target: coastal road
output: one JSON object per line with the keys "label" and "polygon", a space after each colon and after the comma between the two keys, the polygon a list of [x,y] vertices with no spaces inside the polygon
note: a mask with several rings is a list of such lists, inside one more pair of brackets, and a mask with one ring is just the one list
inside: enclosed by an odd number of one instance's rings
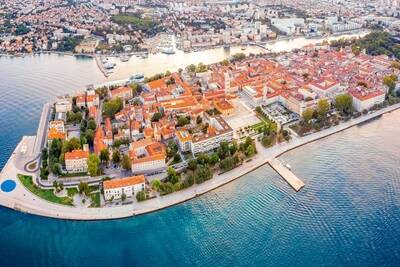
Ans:
{"label": "coastal road", "polygon": [[46,141],[46,136],[50,112],[52,105],[52,103],[46,103],[43,107],[43,108],[40,119],[39,124],[37,131],[36,138],[34,146],[33,153],[36,155],[40,154],[43,147]]}

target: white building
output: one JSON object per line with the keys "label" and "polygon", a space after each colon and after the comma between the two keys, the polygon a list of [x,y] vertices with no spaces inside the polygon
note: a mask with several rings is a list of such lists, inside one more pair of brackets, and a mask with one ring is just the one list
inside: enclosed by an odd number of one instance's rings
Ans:
{"label": "white building", "polygon": [[350,91],[350,93],[352,96],[352,102],[354,109],[360,112],[367,110],[371,108],[375,105],[383,103],[385,100],[385,92],[378,90],[369,92],[361,89],[357,90],[358,89]]}
{"label": "white building", "polygon": [[209,124],[209,128],[207,129],[207,133],[205,134],[194,136],[192,138],[191,148],[192,154],[196,154],[210,151],[219,147],[221,142],[225,141],[229,143],[233,140],[233,130],[224,119],[220,116],[212,117],[207,119],[206,115],[206,120]]}
{"label": "white building", "polygon": [[127,197],[131,197],[141,191],[145,190],[145,179],[144,175],[135,176],[104,181],[103,184],[104,194],[105,200],[112,200],[121,199],[124,194]]}
{"label": "white building", "polygon": [[164,171],[166,168],[166,154],[164,145],[149,138],[147,138],[131,143],[130,146],[129,155],[131,159],[132,163],[132,173],[137,174],[139,173],[152,174],[158,173]]}
{"label": "white building", "polygon": [[271,20],[271,24],[277,28],[281,31],[287,34],[287,35],[291,35],[296,33],[296,29],[300,27],[304,27],[305,23],[303,18],[276,18],[272,19]]}
{"label": "white building", "polygon": [[56,131],[61,133],[65,133],[65,130],[64,121],[60,120],[56,120],[54,121],[50,121],[49,124],[49,129],[55,129]]}
{"label": "white building", "polygon": [[72,110],[72,100],[70,96],[69,95],[66,95],[58,97],[55,104],[55,108],[57,113],[64,113],[68,112]]}
{"label": "white building", "polygon": [[86,172],[87,172],[88,168],[87,162],[88,160],[89,155],[89,151],[81,150],[72,150],[74,151],[65,153],[65,162],[66,170],[71,173]]}
{"label": "white building", "polygon": [[185,152],[191,151],[191,145],[192,141],[191,136],[187,130],[180,130],[175,132],[177,143],[180,150],[180,151]]}

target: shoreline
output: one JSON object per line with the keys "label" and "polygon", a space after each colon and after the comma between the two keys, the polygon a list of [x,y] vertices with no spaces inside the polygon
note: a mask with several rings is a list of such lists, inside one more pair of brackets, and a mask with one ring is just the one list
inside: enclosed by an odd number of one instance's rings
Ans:
{"label": "shoreline", "polygon": [[380,117],[384,114],[394,111],[400,108],[400,103],[399,103],[351,120],[318,132],[267,148],[262,147],[259,142],[256,143],[258,152],[253,158],[253,160],[221,175],[215,174],[213,178],[201,184],[167,195],[137,203],[115,207],[87,208],[70,207],[52,203],[38,197],[26,189],[20,182],[16,174],[31,175],[33,180],[35,180],[35,174],[25,172],[18,169],[14,166],[14,161],[22,142],[19,143],[0,174],[0,181],[7,179],[15,179],[17,186],[15,190],[9,193],[0,192],[0,205],[22,212],[52,218],[72,220],[99,220],[120,219],[154,212],[183,203],[211,191],[223,186],[267,164],[271,159],[279,157],[285,153],[305,145],[319,140],[358,125]]}
{"label": "shoreline", "polygon": [[[352,35],[366,35],[372,31],[369,29],[359,29],[361,30],[353,31],[341,32],[336,34],[332,34],[324,35],[320,37],[312,38],[306,38],[306,36],[279,36],[275,39],[259,42],[254,42],[250,41],[242,43],[233,43],[230,48],[234,47],[239,48],[243,46],[253,46],[262,48],[268,52],[266,53],[271,53],[270,49],[265,46],[272,45],[278,42],[283,41],[292,41],[298,39],[304,38],[308,40],[319,40],[321,43],[330,38],[347,38]],[[28,53],[18,53],[14,54],[8,53],[0,53],[0,57],[8,57],[15,58],[28,56],[52,54],[56,55],[73,56],[78,57],[80,56],[92,58],[101,57],[113,57],[117,58],[127,53],[123,52],[119,53],[107,53],[103,54],[89,53],[76,53],[72,51],[59,51],[45,50],[43,51],[39,51]],[[201,52],[214,49],[223,48],[224,46],[222,43],[217,45],[212,45],[205,47],[193,48],[189,51],[185,51],[180,48],[176,49],[185,53],[192,53]],[[128,53],[128,54],[132,56],[137,55],[141,55],[147,51],[133,51]],[[162,54],[162,52],[152,53],[155,54]]]}

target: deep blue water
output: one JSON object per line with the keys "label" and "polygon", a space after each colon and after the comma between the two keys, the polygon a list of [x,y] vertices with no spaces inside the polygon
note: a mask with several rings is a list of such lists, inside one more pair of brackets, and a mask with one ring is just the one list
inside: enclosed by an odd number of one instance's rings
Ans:
{"label": "deep blue water", "polygon": [[[307,186],[296,194],[269,166],[264,166],[238,180],[198,198],[162,211],[134,218],[110,221],[90,222],[64,221],[38,217],[0,208],[0,266],[213,266],[398,266],[400,261],[400,141],[399,112],[393,112],[375,121],[356,127],[285,154],[281,156],[305,182]],[[72,92],[89,83],[103,79],[91,60],[76,60],[71,57],[43,56],[34,58],[0,59],[0,130],[0,167],[2,167],[15,146],[23,135],[35,133],[41,105],[59,93]]]}

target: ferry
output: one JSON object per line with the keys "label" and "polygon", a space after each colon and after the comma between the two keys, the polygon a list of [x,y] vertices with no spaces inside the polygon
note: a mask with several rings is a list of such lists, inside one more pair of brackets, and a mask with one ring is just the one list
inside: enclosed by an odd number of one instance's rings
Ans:
{"label": "ferry", "polygon": [[129,78],[130,83],[131,82],[134,82],[139,83],[144,82],[144,75],[142,74],[135,74],[133,75]]}

